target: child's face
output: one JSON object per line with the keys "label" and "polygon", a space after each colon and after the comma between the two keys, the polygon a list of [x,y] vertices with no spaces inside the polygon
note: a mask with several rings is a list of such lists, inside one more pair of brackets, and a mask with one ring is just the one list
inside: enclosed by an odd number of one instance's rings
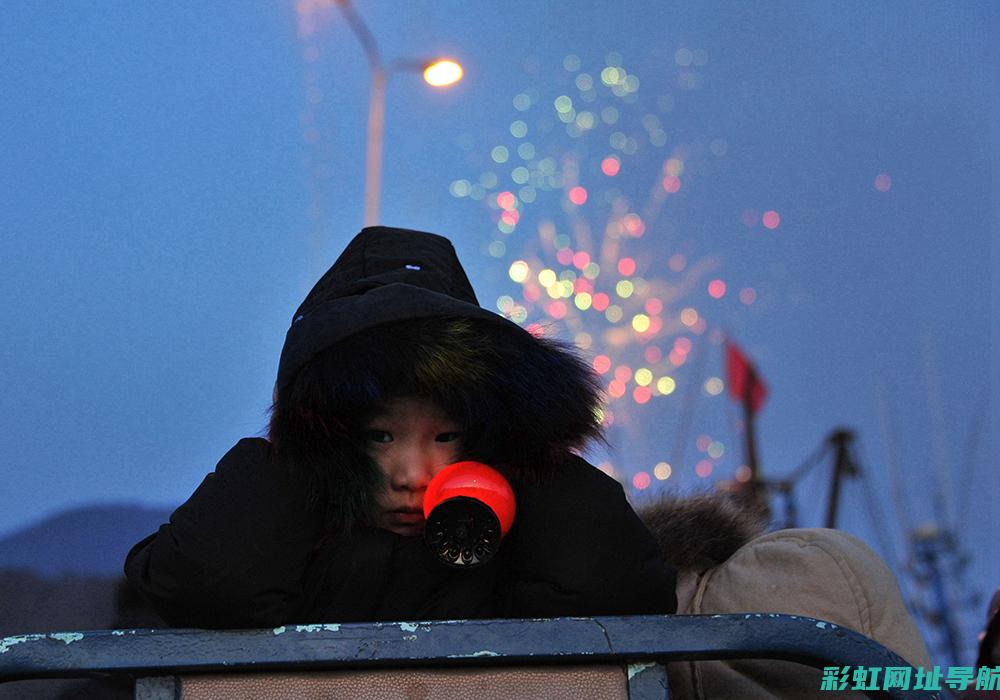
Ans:
{"label": "child's face", "polygon": [[386,478],[386,487],[379,495],[376,523],[380,527],[404,536],[420,536],[424,531],[423,498],[428,484],[432,477],[445,466],[459,460],[461,448],[459,426],[445,415],[436,405],[424,399],[406,397],[392,400],[365,427],[366,448],[370,456],[377,462]]}

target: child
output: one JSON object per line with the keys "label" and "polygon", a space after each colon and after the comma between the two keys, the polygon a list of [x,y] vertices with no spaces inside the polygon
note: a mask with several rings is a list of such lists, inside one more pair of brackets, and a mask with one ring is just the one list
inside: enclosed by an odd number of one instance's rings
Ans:
{"label": "child", "polygon": [[[588,366],[562,345],[535,336],[480,306],[449,241],[433,234],[378,227],[363,230],[316,285],[295,314],[281,354],[268,439],[242,439],[159,531],[137,544],[126,558],[125,573],[170,625],[204,627],[265,627],[289,623],[670,613],[676,609],[674,573],[614,482],[574,453],[599,435],[599,390]],[[445,465],[463,459],[486,462],[504,474],[514,487],[517,511],[514,524],[493,560],[474,568],[449,568],[434,558],[423,541],[422,497],[430,478]]]}

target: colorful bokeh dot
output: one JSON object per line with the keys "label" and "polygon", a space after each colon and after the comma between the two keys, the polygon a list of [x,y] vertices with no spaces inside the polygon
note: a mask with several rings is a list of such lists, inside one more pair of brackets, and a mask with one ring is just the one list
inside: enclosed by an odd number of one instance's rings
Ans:
{"label": "colorful bokeh dot", "polygon": [[635,488],[639,490],[643,490],[649,487],[651,483],[650,475],[646,471],[641,471],[633,476],[632,483]]}
{"label": "colorful bokeh dot", "polygon": [[715,299],[720,299],[726,294],[726,285],[724,281],[720,279],[713,279],[708,285],[708,294]]}
{"label": "colorful bokeh dot", "polygon": [[604,175],[611,177],[615,176],[619,173],[621,165],[619,159],[615,156],[608,156],[601,161],[601,169]]}
{"label": "colorful bokeh dot", "polygon": [[659,462],[654,468],[653,472],[655,477],[659,480],[665,480],[669,479],[672,473],[672,469],[669,463],[665,462]]}
{"label": "colorful bokeh dot", "polygon": [[593,365],[594,369],[600,374],[604,374],[608,372],[613,364],[611,360],[607,355],[598,355],[594,358]]}

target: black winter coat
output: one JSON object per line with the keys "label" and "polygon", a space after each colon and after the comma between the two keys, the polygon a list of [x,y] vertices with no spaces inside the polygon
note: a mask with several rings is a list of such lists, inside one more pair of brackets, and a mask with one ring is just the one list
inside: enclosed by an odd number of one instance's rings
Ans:
{"label": "black winter coat", "polygon": [[126,572],[130,581],[151,601],[159,614],[172,625],[217,628],[263,627],[292,623],[670,613],[676,609],[674,572],[664,563],[657,545],[624,498],[620,485],[578,457],[559,479],[517,491],[517,517],[496,558],[476,569],[449,568],[435,561],[421,538],[403,537],[377,528],[361,528],[343,542],[321,542],[319,518],[304,507],[305,495],[270,458],[270,445],[260,438],[241,440],[161,529],[135,546],[127,557]]}
{"label": "black winter coat", "polygon": [[[365,525],[379,467],[323,426],[319,449],[294,452],[312,441],[310,427],[294,423],[283,438],[282,423],[272,418],[271,442],[259,438],[241,440],[158,532],[135,545],[125,563],[127,577],[169,623],[181,626],[226,628],[321,622],[670,613],[676,611],[675,574],[626,500],[620,485],[571,452],[596,435],[597,388],[587,366],[567,352],[480,306],[449,241],[433,234],[375,227],[359,234],[297,309],[283,347],[276,388],[275,415],[298,415],[282,406],[297,406],[303,386],[355,386],[339,395],[343,402],[375,390],[387,372],[393,385],[417,380],[417,391],[463,419],[463,433],[483,454],[470,455],[504,470],[514,487],[518,513],[495,559],[476,569],[451,569],[433,559],[423,541]],[[445,318],[472,324],[472,331],[451,341],[422,330],[408,345],[396,343],[398,324]],[[309,461],[312,477],[295,467]],[[302,415],[325,415],[321,406]]]}

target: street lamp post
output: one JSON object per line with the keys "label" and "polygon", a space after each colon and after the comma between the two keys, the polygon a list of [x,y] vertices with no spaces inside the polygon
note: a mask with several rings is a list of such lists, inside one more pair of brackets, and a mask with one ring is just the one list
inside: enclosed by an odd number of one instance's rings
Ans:
{"label": "street lamp post", "polygon": [[434,86],[444,86],[456,83],[462,76],[462,68],[456,62],[444,59],[419,60],[415,59],[398,59],[384,65],[373,35],[353,7],[350,0],[336,0],[354,34],[358,37],[369,63],[371,71],[370,95],[366,149],[365,201],[364,226],[377,225],[379,211],[384,133],[386,87],[390,76],[397,72],[410,71],[423,73],[425,81]]}
{"label": "street lamp post", "polygon": [[384,131],[385,95],[388,73],[379,67],[372,69],[366,148],[365,204],[364,213],[364,227],[377,225],[379,212]]}

